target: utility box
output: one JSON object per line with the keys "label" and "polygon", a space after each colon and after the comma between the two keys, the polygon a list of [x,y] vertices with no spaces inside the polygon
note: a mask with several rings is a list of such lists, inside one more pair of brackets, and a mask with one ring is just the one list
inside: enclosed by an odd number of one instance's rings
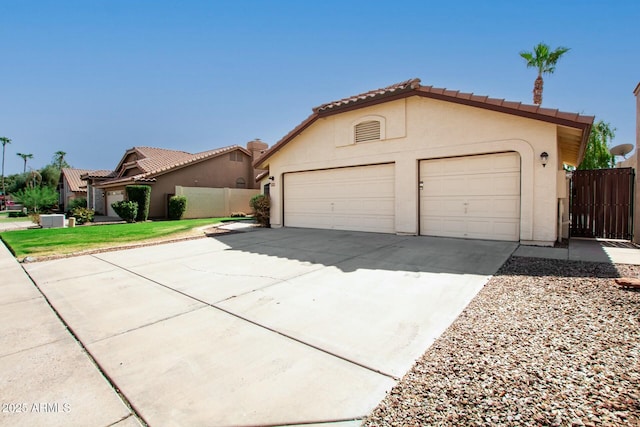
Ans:
{"label": "utility box", "polygon": [[40,224],[42,228],[63,228],[64,226],[65,218],[65,214],[46,214],[44,215],[40,215]]}

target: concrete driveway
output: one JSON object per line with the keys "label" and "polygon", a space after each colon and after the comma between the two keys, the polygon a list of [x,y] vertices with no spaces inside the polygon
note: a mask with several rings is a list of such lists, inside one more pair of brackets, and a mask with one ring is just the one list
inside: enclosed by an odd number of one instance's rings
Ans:
{"label": "concrete driveway", "polygon": [[139,416],[151,426],[289,425],[333,422],[342,425],[355,425],[376,406],[395,382],[452,322],[518,245],[511,243],[288,228],[274,230],[264,229],[209,238],[30,264],[24,266],[43,293]]}

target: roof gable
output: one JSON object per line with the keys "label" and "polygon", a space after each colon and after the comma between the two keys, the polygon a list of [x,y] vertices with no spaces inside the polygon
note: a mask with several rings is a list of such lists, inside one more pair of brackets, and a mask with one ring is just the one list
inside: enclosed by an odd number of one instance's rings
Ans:
{"label": "roof gable", "polygon": [[[103,181],[100,183],[106,185],[117,183],[138,182],[155,182],[155,178],[170,172],[220,156],[233,151],[239,151],[251,158],[251,153],[243,147],[235,145],[220,148],[193,154],[182,151],[171,150],[151,147],[134,147],[126,152],[119,164],[116,178]],[[133,153],[137,154],[137,160],[123,162]],[[126,175],[126,170],[138,169],[139,173],[132,175]]]}
{"label": "roof gable", "polygon": [[86,192],[86,185],[80,177],[92,171],[88,170],[69,168],[61,168],[61,175],[60,180],[64,179],[67,181],[70,191],[75,192]]}
{"label": "roof gable", "polygon": [[563,140],[563,135],[559,131],[559,139],[567,146],[565,151],[572,154],[569,163],[578,164],[582,159],[594,117],[567,112],[496,98],[429,86],[422,86],[418,77],[406,81],[382,88],[323,104],[312,109],[313,113],[264,153],[254,164],[259,167],[265,167],[269,158],[313,123],[319,118],[367,107],[378,104],[414,96],[418,96],[475,107],[555,124],[560,127],[578,129],[580,136],[577,141],[574,137]]}

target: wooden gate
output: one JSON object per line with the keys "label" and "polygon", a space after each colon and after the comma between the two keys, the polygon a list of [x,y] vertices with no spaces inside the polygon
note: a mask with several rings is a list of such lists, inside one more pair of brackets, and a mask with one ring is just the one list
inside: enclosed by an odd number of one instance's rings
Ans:
{"label": "wooden gate", "polygon": [[586,170],[574,170],[571,185],[571,237],[577,237],[602,238],[631,240],[633,235],[633,208],[634,168],[614,168],[612,169]]}

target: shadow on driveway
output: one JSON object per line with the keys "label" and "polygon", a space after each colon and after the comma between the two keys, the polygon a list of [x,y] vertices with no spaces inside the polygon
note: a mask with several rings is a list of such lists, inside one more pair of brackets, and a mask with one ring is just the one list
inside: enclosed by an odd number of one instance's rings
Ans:
{"label": "shadow on driveway", "polygon": [[310,263],[334,266],[345,272],[352,272],[359,269],[438,273],[493,275],[517,247],[517,243],[497,241],[486,241],[420,236],[402,236],[386,234],[331,230],[323,230],[288,228],[279,229],[254,229],[254,231],[213,236],[231,249]]}

